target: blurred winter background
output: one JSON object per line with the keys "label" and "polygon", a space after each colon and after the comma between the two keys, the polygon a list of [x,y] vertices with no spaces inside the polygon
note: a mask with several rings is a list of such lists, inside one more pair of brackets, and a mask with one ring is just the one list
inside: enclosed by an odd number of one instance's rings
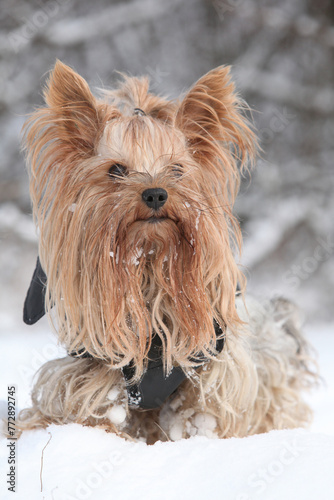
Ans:
{"label": "blurred winter background", "polygon": [[221,64],[231,64],[238,88],[253,109],[263,153],[251,180],[245,179],[237,205],[237,211],[243,225],[245,240],[243,262],[247,270],[250,288],[260,296],[284,294],[294,299],[305,310],[307,323],[330,323],[334,306],[334,230],[332,222],[334,213],[333,185],[334,91],[334,4],[329,0],[161,0],[96,1],[81,0],[1,0],[0,19],[0,135],[1,141],[0,184],[0,329],[7,332],[21,326],[22,305],[37,255],[37,243],[31,217],[27,176],[20,148],[20,132],[26,114],[42,103],[41,88],[57,57],[72,66],[95,87],[111,85],[115,78],[114,70],[150,75],[153,91],[176,97],[204,73]]}

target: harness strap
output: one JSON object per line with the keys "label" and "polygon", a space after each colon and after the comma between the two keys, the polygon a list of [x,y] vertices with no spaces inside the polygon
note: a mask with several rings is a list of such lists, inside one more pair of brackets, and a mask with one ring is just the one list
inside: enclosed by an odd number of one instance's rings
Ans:
{"label": "harness strap", "polygon": [[[166,400],[170,395],[174,393],[186,378],[186,374],[180,366],[173,367],[169,374],[165,376],[162,358],[162,342],[159,336],[155,335],[152,340],[151,346],[148,355],[148,366],[142,377],[138,383],[133,383],[132,381],[135,371],[132,362],[121,369],[125,380],[127,389],[129,406],[146,410],[159,408]],[[211,353],[214,355],[221,352],[224,346],[225,340],[222,329],[215,319],[214,321],[215,330],[217,339],[216,344],[216,353]],[[197,369],[211,359],[206,357],[200,353],[197,357],[189,359],[195,364],[194,368]]]}

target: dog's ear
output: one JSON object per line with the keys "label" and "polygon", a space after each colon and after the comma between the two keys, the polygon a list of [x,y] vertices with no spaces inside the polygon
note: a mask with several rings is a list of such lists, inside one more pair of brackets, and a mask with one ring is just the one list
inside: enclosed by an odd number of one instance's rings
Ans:
{"label": "dog's ear", "polygon": [[256,140],[243,111],[245,106],[235,91],[235,87],[230,78],[230,67],[221,66],[211,71],[198,80],[182,100],[176,116],[176,126],[181,129],[187,139],[193,154],[201,159],[206,158],[211,159],[217,155],[217,144],[224,148],[226,153],[229,149],[234,157],[241,161],[241,166],[245,166],[249,159],[254,157],[256,146]]}
{"label": "dog's ear", "polygon": [[93,153],[96,142],[106,120],[106,115],[105,106],[96,99],[91,92],[87,82],[73,70],[61,62],[57,61],[44,91],[44,96],[49,112],[49,118],[54,121],[52,125],[54,137],[57,141],[61,141],[66,148],[75,148],[81,152],[79,153],[88,155]]}

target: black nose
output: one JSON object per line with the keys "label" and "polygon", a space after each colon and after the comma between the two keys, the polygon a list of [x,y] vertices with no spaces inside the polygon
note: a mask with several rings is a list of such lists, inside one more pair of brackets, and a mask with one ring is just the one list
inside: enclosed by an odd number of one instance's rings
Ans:
{"label": "black nose", "polygon": [[149,208],[154,208],[152,209],[157,210],[163,206],[167,200],[168,196],[168,194],[166,190],[161,188],[149,188],[151,189],[146,189],[142,194],[142,198],[145,203]]}

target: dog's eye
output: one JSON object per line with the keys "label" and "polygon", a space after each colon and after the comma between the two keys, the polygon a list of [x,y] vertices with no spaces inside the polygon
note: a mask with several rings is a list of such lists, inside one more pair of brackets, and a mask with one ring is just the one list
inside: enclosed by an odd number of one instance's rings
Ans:
{"label": "dog's eye", "polygon": [[128,172],[126,167],[123,165],[119,163],[115,163],[110,167],[108,172],[109,176],[114,177],[122,177],[126,176]]}
{"label": "dog's eye", "polygon": [[181,177],[183,174],[183,169],[182,165],[178,164],[174,164],[171,169],[172,172],[175,177]]}

